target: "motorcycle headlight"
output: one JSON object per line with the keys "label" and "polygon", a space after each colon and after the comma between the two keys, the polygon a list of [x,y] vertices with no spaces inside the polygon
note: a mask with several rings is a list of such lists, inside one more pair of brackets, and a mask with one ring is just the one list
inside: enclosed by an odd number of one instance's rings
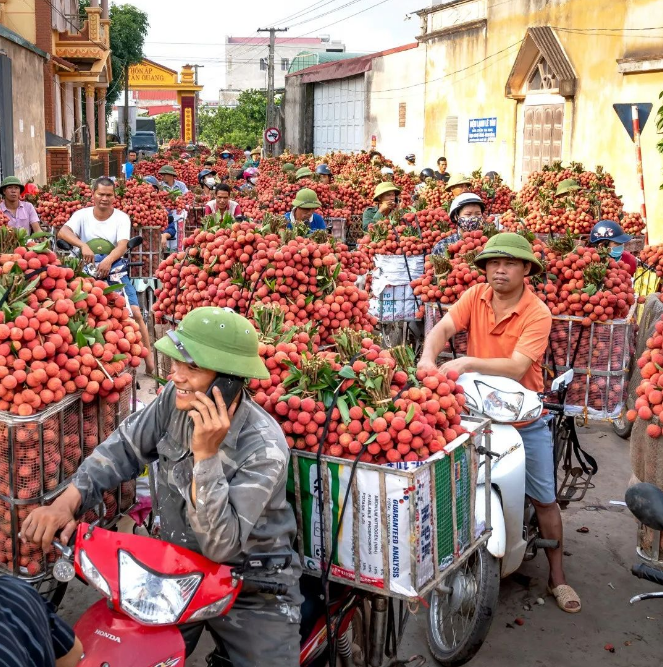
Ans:
{"label": "motorcycle headlight", "polygon": [[127,551],[119,550],[119,574],[120,606],[122,610],[140,622],[150,625],[171,624],[176,623],[191,600],[202,579],[202,574],[168,576],[152,572],[131,556]]}
{"label": "motorcycle headlight", "polygon": [[508,392],[502,391],[482,382],[477,381],[475,384],[482,400],[484,414],[494,420],[500,422],[513,422],[518,420],[525,395],[521,392]]}
{"label": "motorcycle headlight", "polygon": [[111,593],[109,585],[94,565],[84,550],[79,550],[79,561],[82,572],[88,582],[91,585],[106,597],[110,599],[111,597]]}
{"label": "motorcycle headlight", "polygon": [[232,598],[232,595],[227,595],[221,599],[200,609],[193,614],[189,618],[187,622],[200,621],[217,617],[221,615]]}

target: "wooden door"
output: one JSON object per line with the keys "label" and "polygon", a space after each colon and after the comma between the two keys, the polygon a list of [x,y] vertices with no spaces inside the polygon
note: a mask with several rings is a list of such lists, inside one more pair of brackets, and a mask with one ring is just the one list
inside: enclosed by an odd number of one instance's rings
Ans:
{"label": "wooden door", "polygon": [[562,141],[564,105],[559,103],[554,105],[541,105],[525,107],[524,114],[523,157],[522,180],[525,181],[529,174],[534,171],[539,171],[543,166],[562,160]]}

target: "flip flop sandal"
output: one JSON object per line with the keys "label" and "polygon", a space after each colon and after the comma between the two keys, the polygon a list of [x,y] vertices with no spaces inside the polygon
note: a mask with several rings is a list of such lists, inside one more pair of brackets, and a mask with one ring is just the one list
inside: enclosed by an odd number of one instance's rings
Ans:
{"label": "flip flop sandal", "polygon": [[[579,597],[575,591],[571,586],[565,584],[552,588],[548,585],[548,593],[554,597],[559,608],[566,613],[577,613],[581,611],[581,602]],[[570,602],[575,602],[579,605],[574,608],[568,608],[566,605]]]}

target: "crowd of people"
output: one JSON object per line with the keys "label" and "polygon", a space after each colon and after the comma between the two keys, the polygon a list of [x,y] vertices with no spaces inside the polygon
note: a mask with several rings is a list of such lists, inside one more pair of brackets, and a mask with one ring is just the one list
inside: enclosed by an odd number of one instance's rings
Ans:
{"label": "crowd of people", "polygon": [[[100,500],[103,491],[137,475],[144,465],[159,459],[157,491],[161,507],[161,539],[183,545],[218,562],[242,560],[256,548],[263,552],[293,548],[296,532],[295,516],[285,497],[289,450],[279,424],[242,391],[226,403],[218,390],[207,392],[216,377],[268,379],[269,374],[258,352],[257,334],[248,320],[225,309],[199,308],[186,315],[173,334],[156,342],[156,348],[173,360],[171,381],[151,404],[131,417],[84,461],[69,486],[50,506],[33,510],[23,528],[23,538],[48,549],[58,530],[65,544],[75,527],[74,517]],[[551,326],[551,313],[525,286],[525,279],[543,270],[528,241],[518,234],[504,233],[493,236],[474,263],[486,273],[487,281],[468,290],[427,337],[418,369],[435,369],[443,347],[457,331],[469,332],[468,356],[446,363],[442,369],[460,374],[473,371],[508,377],[539,393],[543,388],[541,363]],[[300,563],[294,550],[292,565],[280,575],[289,592],[278,599],[247,595],[240,598],[228,615],[207,621],[219,649],[236,665],[299,665]],[[521,426],[527,461],[527,493],[534,502],[543,538],[560,541],[559,549],[546,549],[550,567],[548,587],[561,610],[573,614],[581,610],[580,596],[567,582],[563,568],[562,523],[555,496],[551,435],[544,418]],[[60,230],[58,236],[79,249],[84,261],[97,264],[97,275],[103,279],[126,252],[131,230],[130,217],[114,208],[115,182],[103,177],[93,183],[93,206],[76,212]],[[51,641],[46,657],[33,658],[30,641],[17,638],[23,623],[18,606],[11,616],[8,603],[21,594],[0,578],[0,626],[28,656],[24,664],[75,664],[81,647],[71,632],[50,617],[47,607],[31,613],[31,638],[47,636]],[[248,150],[239,180],[221,179],[215,169],[216,159],[208,158],[197,177],[205,199],[205,214],[243,218],[243,211],[232,195],[254,188],[260,172],[261,150]],[[471,179],[447,172],[447,158],[439,157],[436,170],[421,170],[420,183],[434,178],[455,195],[448,213],[458,232],[480,228],[485,222],[485,203],[470,191]],[[26,186],[13,176],[0,183],[0,211],[7,216],[9,225],[33,233],[41,230],[35,207],[21,199]],[[370,206],[363,213],[363,228],[390,217],[400,206],[400,189],[393,181],[393,169],[384,166]],[[317,193],[309,187],[300,188],[286,217],[289,225],[307,225],[310,233],[327,229]],[[630,238],[614,221],[599,221],[592,231],[590,243],[608,247],[612,258],[625,260],[635,271],[636,260],[623,250]],[[155,177],[144,178],[156,189],[185,194],[188,190],[171,165],[164,165]],[[313,178],[328,185],[335,177],[328,165],[321,162],[314,170],[285,163],[282,170],[294,173],[295,181]],[[124,281],[129,304],[147,346],[149,339],[132,283]],[[161,240],[165,250],[177,241],[177,210],[172,210]],[[137,155],[131,151],[122,171],[127,179],[133,177]],[[191,651],[202,631],[202,624],[186,629]],[[100,238],[111,245],[102,258],[92,248]],[[433,249],[440,254],[459,237],[450,236]],[[415,170],[416,155],[405,157],[410,169]],[[153,372],[151,355],[146,358],[147,373]],[[219,157],[231,162],[232,153],[225,151]]]}

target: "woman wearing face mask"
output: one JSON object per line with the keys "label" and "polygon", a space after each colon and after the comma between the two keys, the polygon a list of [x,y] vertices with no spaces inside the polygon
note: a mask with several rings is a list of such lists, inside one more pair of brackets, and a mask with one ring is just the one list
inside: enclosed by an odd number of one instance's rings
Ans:
{"label": "woman wearing face mask", "polygon": [[628,265],[630,274],[633,276],[637,268],[637,258],[630,253],[624,250],[624,244],[631,240],[631,236],[625,233],[619,224],[611,220],[600,220],[592,229],[590,233],[590,244],[594,246],[608,248],[610,256],[617,261],[621,260]]}
{"label": "woman wearing face mask", "polygon": [[436,244],[432,250],[432,254],[444,254],[448,245],[455,242],[460,239],[461,232],[468,231],[472,231],[481,228],[485,223],[484,215],[485,205],[481,197],[473,193],[465,193],[456,197],[452,202],[449,211],[449,215],[451,220],[457,227],[456,231],[451,235],[443,239]]}
{"label": "woman wearing face mask", "polygon": [[214,196],[214,188],[218,182],[216,176],[218,172],[206,168],[199,172],[198,177],[198,181],[202,188],[203,194],[207,199],[212,199]]}
{"label": "woman wearing face mask", "polygon": [[243,172],[243,176],[245,180],[245,183],[238,187],[241,192],[249,190],[253,190],[257,182],[259,174],[258,169],[253,167],[249,167]]}

